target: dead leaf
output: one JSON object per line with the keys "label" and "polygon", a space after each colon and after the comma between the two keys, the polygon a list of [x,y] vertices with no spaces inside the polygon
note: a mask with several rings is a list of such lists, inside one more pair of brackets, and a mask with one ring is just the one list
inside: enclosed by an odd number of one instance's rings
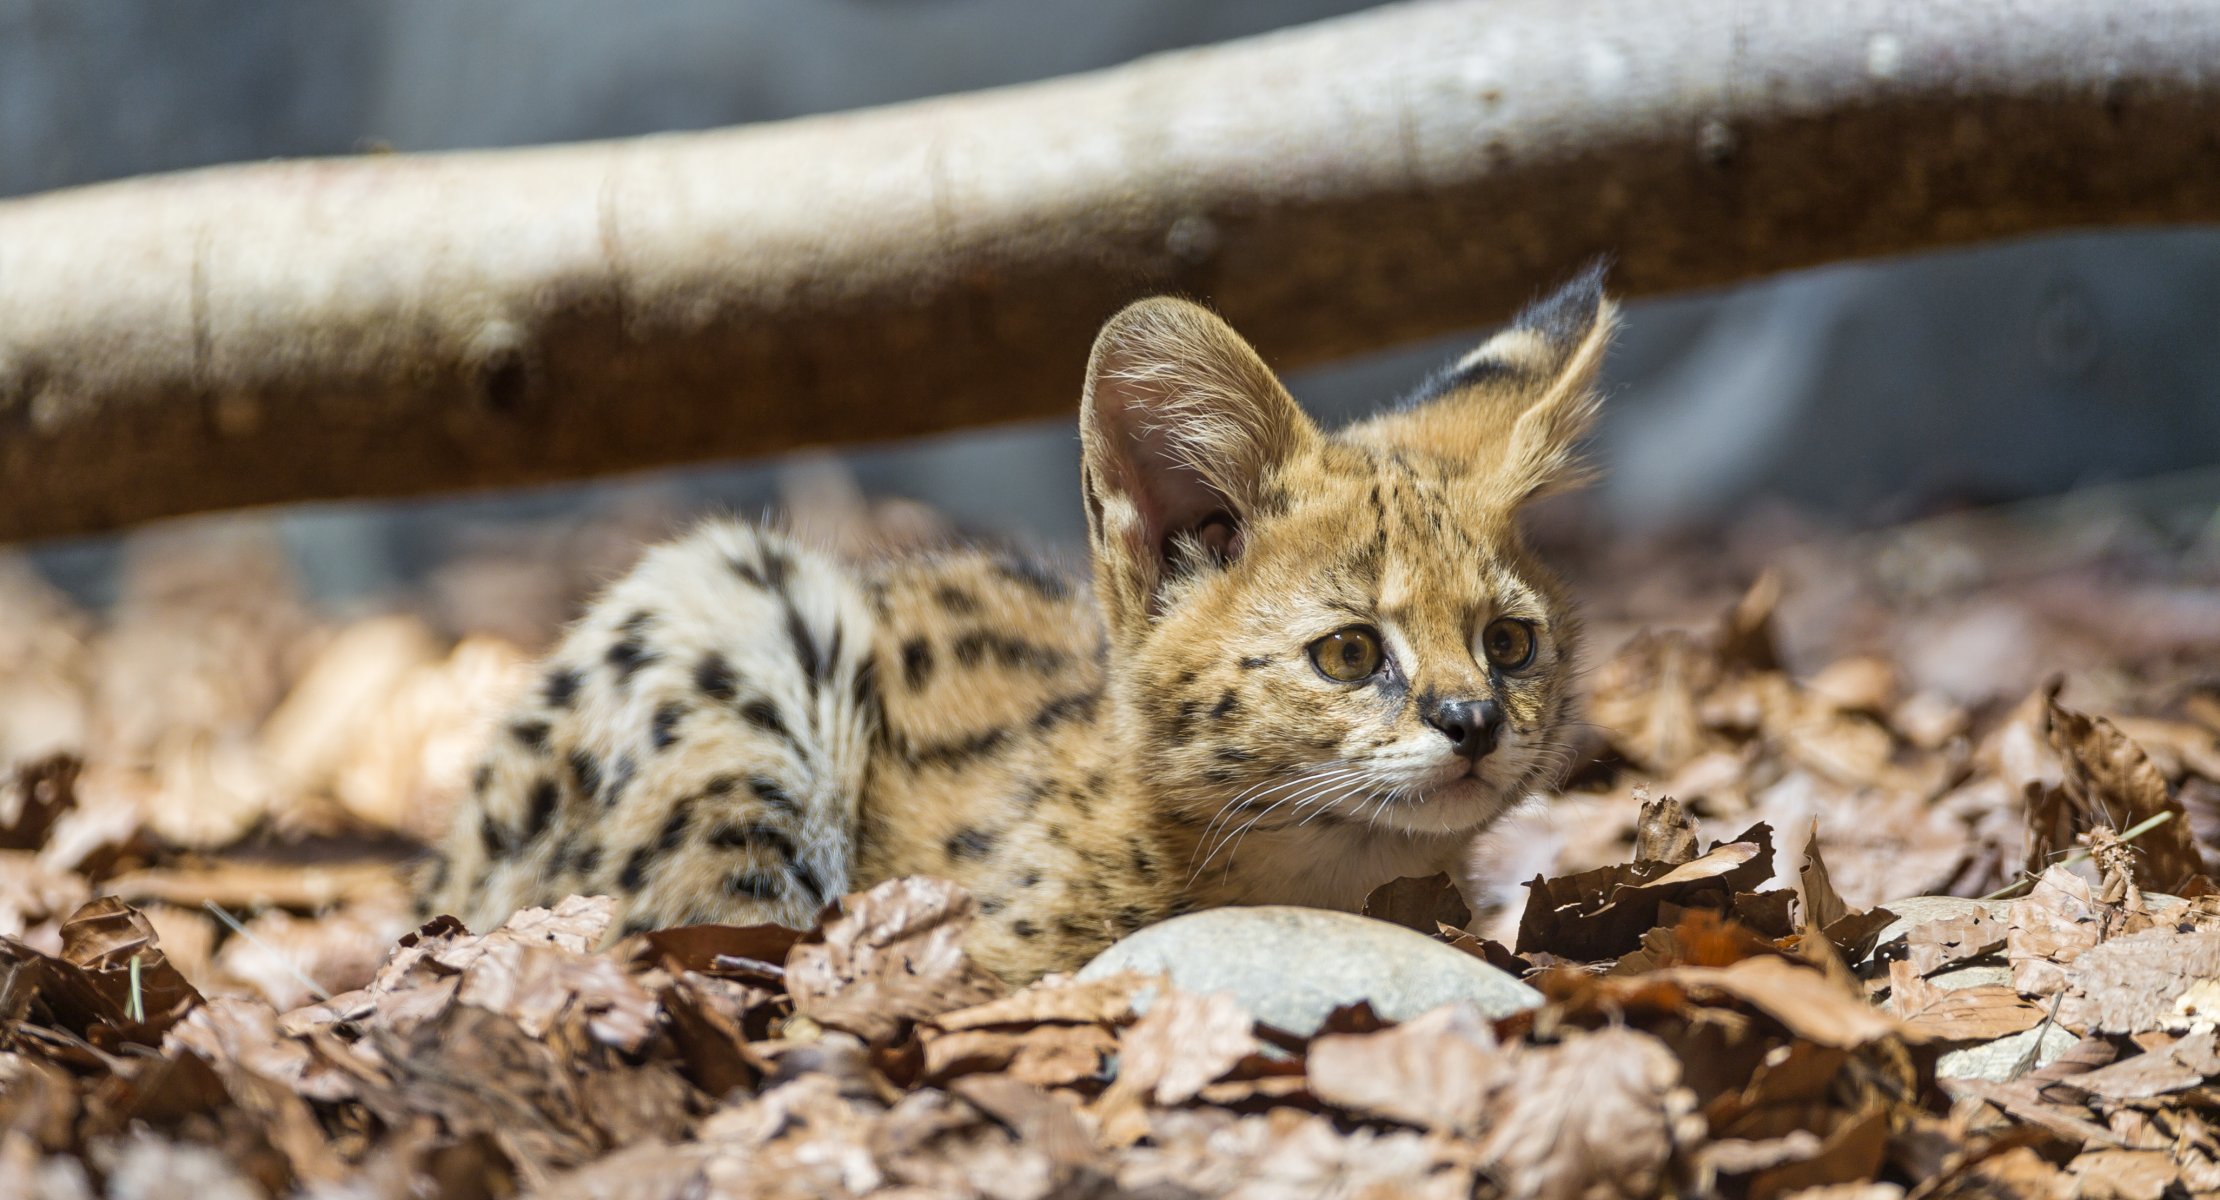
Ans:
{"label": "dead leaf", "polygon": [[951,882],[920,877],[892,880],[838,901],[839,913],[816,934],[793,947],[787,959],[787,983],[798,1011],[826,1026],[846,1030],[875,1043],[893,1039],[905,1022],[929,1018],[1002,995],[1004,986],[966,956],[961,943],[974,915],[971,896]]}
{"label": "dead leaf", "polygon": [[1669,793],[1653,801],[1648,798],[1646,789],[1636,787],[1635,798],[1639,803],[1633,859],[1637,862],[1654,862],[1677,866],[1698,857],[1698,824],[1685,805]]}
{"label": "dead leaf", "polygon": [[1455,883],[1444,873],[1431,876],[1396,879],[1383,884],[1368,895],[1362,908],[1362,915],[1385,921],[1431,936],[1441,926],[1462,930],[1472,917]]}
{"label": "dead leaf", "polygon": [[2193,930],[2185,933],[2168,926],[2115,937],[2081,951],[2064,969],[2066,988],[2059,1012],[2059,1021],[2073,1030],[2113,1034],[2210,1029],[2220,1020],[2220,1009],[2211,1004],[2220,985],[2220,930]]}
{"label": "dead leaf", "polygon": [[1158,996],[1143,1017],[1123,1037],[1117,1078],[1105,1106],[1113,1097],[1147,1097],[1158,1105],[1175,1105],[1190,1099],[1262,1047],[1252,1034],[1253,1019],[1230,995],[1219,993],[1201,995],[1171,990]]}
{"label": "dead leaf", "polygon": [[1491,1026],[1468,1004],[1443,1007],[1399,1026],[1372,1033],[1323,1035],[1312,1041],[1306,1056],[1310,1090],[1321,1100],[1358,1113],[1436,1131],[1469,1134],[1479,1129],[1491,1092],[1505,1070],[1504,1054],[1497,1048]]}
{"label": "dead leaf", "polygon": [[1696,1000],[1732,998],[1772,1017],[1796,1036],[1827,1046],[1849,1049],[1891,1036],[1906,1036],[1908,1031],[1897,1021],[1877,1011],[1818,971],[1777,957],[1752,957],[1723,968],[1681,967],[1657,972],[1645,978],[1678,986]]}
{"label": "dead leaf", "polygon": [[1986,1041],[2032,1028],[2044,1019],[2045,1009],[2020,997],[2012,988],[2000,984],[1947,989],[1927,981],[1906,961],[1890,963],[1890,1011],[1924,1040],[1953,1042]]}
{"label": "dead leaf", "polygon": [[2216,1034],[2209,1028],[2183,1038],[2166,1047],[2132,1056],[2061,1081],[2061,1085],[2109,1100],[2142,1100],[2191,1088],[2220,1073],[2220,1048],[2216,1048]]}
{"label": "dead leaf", "polygon": [[1906,961],[1917,975],[1929,976],[1947,967],[1992,954],[2004,948],[2010,932],[2007,920],[1986,909],[1978,909],[1968,915],[1937,919],[1914,927],[1906,933]]}
{"label": "dead leaf", "polygon": [[0,788],[0,850],[37,850],[45,844],[48,834],[61,817],[76,806],[75,784],[83,763],[73,755],[57,754],[15,766],[6,785]]}
{"label": "dead leaf", "polygon": [[1662,906],[1699,907],[1729,908],[1735,893],[1754,889],[1772,876],[1771,830],[1760,823],[1734,841],[1716,846],[1689,862],[1671,866],[1660,863],[1630,863],[1553,879],[1538,878],[1527,885],[1531,892],[1520,922],[1516,951],[1522,955],[1541,952],[1581,961],[1616,958],[1637,948],[1644,933],[1660,924]]}
{"label": "dead leaf", "polygon": [[1662,1042],[1636,1030],[1608,1028],[1576,1035],[1554,1045],[1521,1047],[1508,1056],[1477,1152],[1479,1162],[1508,1195],[1539,1200],[1574,1200],[1602,1196],[1647,1196],[1656,1192],[1677,1149],[1701,1136],[1693,1098],[1681,1084],[1680,1064]]}

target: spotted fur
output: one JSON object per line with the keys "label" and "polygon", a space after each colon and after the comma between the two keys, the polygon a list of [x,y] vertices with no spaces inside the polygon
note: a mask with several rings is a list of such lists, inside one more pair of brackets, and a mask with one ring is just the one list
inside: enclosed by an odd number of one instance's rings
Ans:
{"label": "spotted fur", "polygon": [[[1075,966],[1117,937],[1170,914],[1226,903],[1289,902],[1353,909],[1379,882],[1449,866],[1473,833],[1553,778],[1572,701],[1568,679],[1579,630],[1560,585],[1520,542],[1515,515],[1528,498],[1577,478],[1573,449],[1593,414],[1593,376],[1613,319],[1591,272],[1426,383],[1401,407],[1332,434],[1315,428],[1245,342],[1205,309],[1177,300],[1142,301],[1108,323],[1091,359],[1081,421],[1094,594],[1030,560],[978,549],[850,565],[767,529],[720,521],[652,551],[569,632],[491,744],[467,805],[420,883],[425,904],[481,926],[574,892],[616,896],[625,930],[704,921],[807,923],[828,900],[886,878],[919,872],[957,878],[980,900],[972,953],[1012,981]],[[1311,644],[1350,625],[1376,630],[1387,657],[1374,677],[1338,683],[1312,665]],[[1503,719],[1484,753],[1457,753],[1439,713],[1485,700]],[[1535,661],[1509,671],[1485,657],[1480,631],[1500,617],[1535,630]]]}

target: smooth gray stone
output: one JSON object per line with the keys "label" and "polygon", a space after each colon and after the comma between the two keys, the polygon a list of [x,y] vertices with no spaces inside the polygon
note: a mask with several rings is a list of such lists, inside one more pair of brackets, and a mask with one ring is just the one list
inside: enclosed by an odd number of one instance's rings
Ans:
{"label": "smooth gray stone", "polygon": [[1290,906],[1212,908],[1142,929],[1105,950],[1079,972],[1079,979],[1091,979],[1127,970],[1167,976],[1184,991],[1230,993],[1258,1020],[1303,1037],[1315,1032],[1334,1008],[1364,1000],[1383,1018],[1402,1022],[1454,1001],[1469,1001],[1489,1019],[1540,1006],[1541,994],[1501,970],[1412,930],[1355,914]]}
{"label": "smooth gray stone", "polygon": [[[1995,1082],[2008,1082],[2028,1070],[2038,1069],[2058,1059],[2080,1041],[2076,1035],[2056,1024],[2047,1024],[1979,1044],[1971,1045],[1945,1053],[1937,1061],[1936,1071],[1939,1078],[1977,1079]],[[2027,1057],[2029,1049],[2040,1037],[2040,1044],[2032,1058]]]}

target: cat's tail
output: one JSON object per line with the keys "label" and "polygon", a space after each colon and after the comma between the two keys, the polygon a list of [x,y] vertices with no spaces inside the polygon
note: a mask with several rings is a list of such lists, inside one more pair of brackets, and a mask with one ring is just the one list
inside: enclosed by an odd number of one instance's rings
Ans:
{"label": "cat's tail", "polygon": [[853,869],[858,803],[877,715],[869,678],[875,622],[869,604],[837,563],[774,532],[721,520],[652,550],[569,631],[533,686],[497,731],[449,836],[418,878],[420,908],[456,914],[480,932],[522,907],[552,903],[569,894],[609,894],[619,901],[618,932],[700,922],[807,925],[818,909],[847,890]]}

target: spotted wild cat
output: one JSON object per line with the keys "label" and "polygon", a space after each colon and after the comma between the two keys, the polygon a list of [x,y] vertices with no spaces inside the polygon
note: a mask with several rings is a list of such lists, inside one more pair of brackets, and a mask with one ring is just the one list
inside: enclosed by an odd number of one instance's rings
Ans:
{"label": "spotted wild cat", "polygon": [[1561,586],[1521,543],[1514,518],[1527,499],[1574,480],[1613,312],[1592,269],[1382,414],[1330,433],[1315,428],[1252,349],[1210,311],[1176,299],[1142,300],[1105,325],[1090,360],[1080,415],[1094,594],[1012,556],[974,549],[849,565],[766,529],[721,520],[651,551],[570,630],[495,739],[451,834],[420,880],[425,904],[481,926],[574,892],[615,896],[626,929],[692,922],[806,922],[829,898],[907,873],[953,877],[978,897],[973,954],[1012,981],[1075,967],[1120,935],[1180,911],[1223,904],[1280,902],[1352,909],[1380,882],[1444,869],[1475,832],[1539,787],[1562,759],[1577,625]]}

